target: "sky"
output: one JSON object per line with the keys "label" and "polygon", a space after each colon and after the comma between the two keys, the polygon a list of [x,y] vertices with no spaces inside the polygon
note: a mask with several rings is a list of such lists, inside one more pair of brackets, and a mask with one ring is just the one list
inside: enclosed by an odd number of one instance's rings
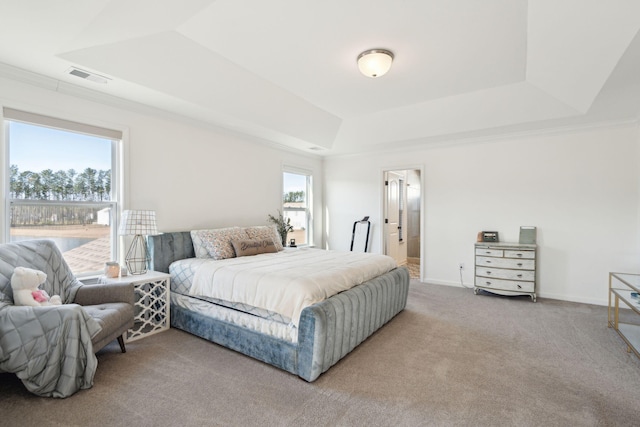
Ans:
{"label": "sky", "polygon": [[306,176],[304,175],[297,174],[285,172],[283,175],[284,185],[285,192],[294,191],[306,191]]}
{"label": "sky", "polygon": [[9,125],[9,156],[11,165],[17,165],[20,172],[29,171],[40,172],[46,169],[52,169],[53,171],[74,169],[79,173],[88,167],[98,170],[109,170],[111,166],[111,141],[107,139],[44,127],[11,121]]}

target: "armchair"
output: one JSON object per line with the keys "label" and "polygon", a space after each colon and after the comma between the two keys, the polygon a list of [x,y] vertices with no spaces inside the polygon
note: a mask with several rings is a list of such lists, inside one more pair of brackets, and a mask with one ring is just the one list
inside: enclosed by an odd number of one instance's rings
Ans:
{"label": "armchair", "polygon": [[[22,380],[28,390],[40,396],[67,397],[78,390],[91,387],[97,364],[95,353],[114,339],[118,339],[121,351],[125,352],[123,333],[134,325],[134,290],[132,284],[94,285],[83,285],[72,273],[55,244],[48,240],[30,240],[16,243],[0,244],[0,372],[13,372]],[[13,296],[10,282],[13,271],[18,265],[44,271],[48,276],[43,288],[51,295],[60,295],[63,306],[30,307],[13,305]]]}

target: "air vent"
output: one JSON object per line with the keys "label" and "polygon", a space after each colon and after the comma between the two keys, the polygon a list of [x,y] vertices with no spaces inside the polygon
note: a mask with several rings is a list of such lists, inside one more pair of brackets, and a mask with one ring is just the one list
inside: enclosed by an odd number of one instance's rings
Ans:
{"label": "air vent", "polygon": [[98,74],[83,70],[73,67],[72,67],[67,70],[68,74],[87,80],[97,83],[104,84],[108,83],[111,79]]}

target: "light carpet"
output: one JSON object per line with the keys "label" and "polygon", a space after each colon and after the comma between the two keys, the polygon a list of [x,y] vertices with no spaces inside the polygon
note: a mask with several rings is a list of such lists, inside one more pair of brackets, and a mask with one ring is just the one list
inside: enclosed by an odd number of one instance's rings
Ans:
{"label": "light carpet", "polygon": [[0,426],[225,426],[229,425],[294,426],[609,426],[640,425],[640,363],[612,329],[607,328],[607,308],[540,298],[536,304],[527,297],[476,296],[468,289],[424,284],[412,281],[407,308],[312,384],[295,376],[175,329],[129,343],[127,354],[121,354],[115,342],[98,353],[99,364],[93,388],[62,400],[36,397],[26,392],[20,381],[12,374],[0,374]]}

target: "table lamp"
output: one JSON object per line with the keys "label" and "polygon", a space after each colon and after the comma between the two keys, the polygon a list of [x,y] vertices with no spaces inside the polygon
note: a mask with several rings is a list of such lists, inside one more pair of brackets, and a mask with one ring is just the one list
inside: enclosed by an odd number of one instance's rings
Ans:
{"label": "table lamp", "polygon": [[134,237],[125,258],[126,265],[130,274],[136,275],[145,274],[147,271],[147,266],[150,259],[147,246],[146,241],[144,236],[158,234],[155,211],[149,210],[124,210],[118,233],[121,235],[133,235]]}

